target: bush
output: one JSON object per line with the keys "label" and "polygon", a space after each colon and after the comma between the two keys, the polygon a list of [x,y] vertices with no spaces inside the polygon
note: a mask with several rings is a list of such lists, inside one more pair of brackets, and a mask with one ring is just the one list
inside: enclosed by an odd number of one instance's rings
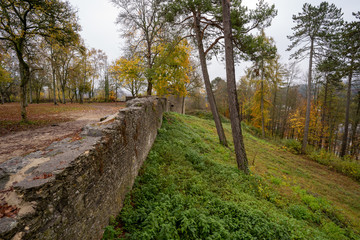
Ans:
{"label": "bush", "polygon": [[300,154],[301,152],[301,143],[298,141],[294,139],[283,139],[282,142],[283,145],[285,149],[286,149],[295,154]]}
{"label": "bush", "polygon": [[348,158],[341,159],[334,154],[326,151],[323,149],[319,150],[310,152],[309,155],[310,159],[324,165],[328,166],[338,172],[348,176],[358,181],[360,181],[360,164],[357,162]]}
{"label": "bush", "polygon": [[310,220],[311,216],[311,212],[308,209],[308,208],[302,205],[291,205],[288,210],[289,213],[295,218],[301,220]]}
{"label": "bush", "polygon": [[[196,117],[207,120],[214,120],[212,113],[208,111],[204,110],[193,110],[195,111],[190,111],[186,113],[189,115],[196,116]],[[224,123],[229,123],[230,121],[229,119],[224,116],[220,114],[220,118],[223,124]]]}

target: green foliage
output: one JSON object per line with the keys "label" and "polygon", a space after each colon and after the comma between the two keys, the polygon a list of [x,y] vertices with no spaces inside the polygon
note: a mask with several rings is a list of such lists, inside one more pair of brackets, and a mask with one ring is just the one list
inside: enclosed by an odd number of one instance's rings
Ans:
{"label": "green foliage", "polygon": [[308,208],[302,205],[294,204],[296,205],[292,205],[288,208],[288,212],[295,218],[301,220],[309,220],[311,217],[311,213],[308,209]]}
{"label": "green foliage", "polygon": [[291,152],[295,154],[300,154],[301,152],[301,143],[298,141],[294,139],[284,139],[282,140],[282,144],[283,144],[285,149],[290,151]]}
{"label": "green foliage", "polygon": [[[219,144],[216,137],[210,120],[205,120],[190,116],[184,116],[173,113],[167,113],[154,145],[137,178],[133,189],[126,198],[124,205],[117,222],[106,228],[107,233],[110,237],[104,235],[104,239],[115,239],[113,233],[117,231],[116,226],[122,226],[123,238],[128,239],[328,239],[334,236],[342,236],[346,239],[358,237],[346,228],[344,220],[336,213],[328,202],[307,193],[300,188],[295,189],[301,200],[296,204],[286,207],[286,202],[275,189],[259,176],[245,175],[237,169],[233,154],[230,149]],[[273,184],[282,185],[281,179],[273,177]],[[226,123],[225,128],[230,127]]]}
{"label": "green foliage", "polygon": [[242,121],[242,126],[244,129],[246,131],[252,134],[252,135],[260,137],[262,133],[261,134],[261,129],[250,124],[246,124],[243,122]]}
{"label": "green foliage", "polygon": [[[204,110],[193,110],[195,111],[187,112],[187,114],[198,117],[199,118],[209,120],[213,120],[213,116],[211,112]],[[222,115],[220,115],[221,122],[224,123],[230,123],[230,120]]]}
{"label": "green foliage", "polygon": [[344,174],[358,181],[360,181],[360,164],[356,161],[349,159],[345,159],[347,158],[342,159],[333,154],[322,149],[323,150],[317,150],[312,151],[309,155],[310,158],[315,161],[324,165],[328,166],[336,171]]}
{"label": "green foliage", "polygon": [[104,232],[102,240],[103,239],[112,240],[116,240],[121,239],[118,237],[122,234],[122,230],[118,228],[116,228],[116,219],[112,216],[111,215],[109,222],[110,224],[104,228]]}

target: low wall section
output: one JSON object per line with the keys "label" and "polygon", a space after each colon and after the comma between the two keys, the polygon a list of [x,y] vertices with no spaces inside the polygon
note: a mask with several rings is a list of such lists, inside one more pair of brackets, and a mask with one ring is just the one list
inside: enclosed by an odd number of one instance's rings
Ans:
{"label": "low wall section", "polygon": [[162,122],[162,116],[169,106],[166,99],[151,97],[132,100],[127,104],[127,108],[120,110],[119,113],[95,124],[89,125],[77,136],[52,143],[49,147],[41,151],[35,152],[25,157],[14,158],[0,165],[0,208],[0,239],[101,239],[104,227],[108,224],[109,216],[115,216],[120,212],[125,195],[132,186],[140,168],[152,146]]}

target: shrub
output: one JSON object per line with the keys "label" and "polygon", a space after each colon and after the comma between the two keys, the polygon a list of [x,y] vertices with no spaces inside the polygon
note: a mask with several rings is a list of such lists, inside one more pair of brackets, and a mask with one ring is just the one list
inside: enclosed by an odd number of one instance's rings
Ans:
{"label": "shrub", "polygon": [[319,150],[310,152],[309,155],[310,159],[324,165],[328,166],[338,172],[348,176],[358,181],[360,181],[360,164],[357,162],[348,158],[341,159],[332,153],[328,152],[323,149]]}
{"label": "shrub", "polygon": [[288,208],[288,212],[295,218],[301,220],[309,220],[311,217],[311,213],[308,209],[308,208],[302,205],[292,205]]}
{"label": "shrub", "polygon": [[284,139],[283,138],[282,143],[286,149],[295,154],[300,154],[301,152],[301,143],[298,141],[294,139]]}

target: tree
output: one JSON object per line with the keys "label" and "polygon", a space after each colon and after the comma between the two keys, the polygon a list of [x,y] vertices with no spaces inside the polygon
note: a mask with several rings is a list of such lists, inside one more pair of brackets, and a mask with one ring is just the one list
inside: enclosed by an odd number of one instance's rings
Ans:
{"label": "tree", "polygon": [[[200,63],[208,99],[214,119],[220,142],[226,146],[227,143],[218,112],[215,99],[211,90],[211,85],[208,72],[206,60],[211,58],[211,53],[218,54],[221,47],[220,42],[224,39],[222,23],[222,16],[221,9],[217,1],[208,0],[204,1],[180,0],[182,1],[169,1],[171,2],[166,9],[168,21],[175,22],[175,26],[181,26],[181,31],[183,31],[185,25],[189,29],[188,36],[194,37],[196,45],[198,50]],[[234,32],[234,36],[232,39],[239,50],[237,56],[244,57],[252,50],[253,37],[250,33],[250,31],[267,24],[268,22],[276,13],[274,6],[270,7],[262,1],[259,1],[255,10],[251,11],[241,5],[241,1],[234,1],[231,10],[231,14],[232,28]]]}
{"label": "tree", "polygon": [[227,84],[228,94],[231,125],[234,145],[236,157],[238,168],[242,170],[247,174],[249,170],[248,169],[248,162],[245,149],[241,127],[241,121],[239,113],[239,106],[236,88],[235,74],[234,59],[233,52],[232,35],[230,13],[230,0],[222,0],[223,24],[224,29],[225,47],[226,70],[227,80]]}
{"label": "tree", "polygon": [[261,34],[258,38],[257,44],[255,52],[251,54],[251,59],[254,61],[255,65],[252,72],[255,78],[260,78],[259,80],[260,84],[260,88],[258,92],[259,93],[260,101],[261,126],[262,132],[262,137],[265,138],[265,88],[267,84],[265,82],[266,80],[270,81],[271,76],[272,72],[271,73],[272,69],[269,69],[270,65],[272,59],[275,58],[276,50],[273,39],[265,36],[264,30],[261,30]]}
{"label": "tree", "polygon": [[[347,152],[348,144],[349,127],[350,117],[350,110],[351,94],[352,80],[354,72],[359,70],[360,64],[360,21],[352,21],[354,22],[346,23],[339,43],[342,48],[341,52],[344,57],[345,69],[345,73],[348,77],[346,100],[346,111],[345,116],[344,131],[340,153],[340,157],[344,157]],[[356,17],[360,20],[360,11]]]}
{"label": "tree", "polygon": [[137,52],[141,55],[145,57],[146,65],[145,76],[147,80],[147,95],[152,95],[153,81],[152,70],[159,52],[157,47],[160,42],[161,36],[166,32],[164,28],[165,24],[161,9],[163,0],[150,0],[146,1],[142,0],[136,0],[132,1],[124,0],[112,0],[115,6],[119,8],[121,12],[118,14],[117,23],[123,25],[122,32],[123,30],[123,36],[127,37],[129,45],[131,46],[133,52]]}
{"label": "tree", "polygon": [[[284,107],[283,114],[281,115],[282,121],[281,128],[280,137],[283,138],[285,137],[285,133],[288,122],[289,116],[290,110],[291,112],[290,96],[294,96],[295,95],[291,93],[291,86],[296,79],[298,79],[298,76],[300,71],[298,67],[296,62],[291,62],[290,64],[284,67],[285,69],[284,75],[285,81],[285,99],[282,101],[285,102]],[[292,98],[295,99],[297,98]]]}
{"label": "tree", "polygon": [[290,57],[302,60],[307,56],[309,56],[309,67],[308,72],[307,95],[305,123],[304,135],[302,145],[302,151],[305,152],[308,140],[310,117],[311,101],[311,92],[313,61],[315,56],[322,51],[322,46],[327,37],[338,27],[342,24],[342,15],[341,10],[336,8],[334,4],[329,5],[327,2],[323,2],[317,7],[307,3],[303,5],[302,12],[292,17],[296,25],[291,29],[294,31],[293,35],[288,37],[292,42],[288,49],[289,51],[296,47],[301,47]]}
{"label": "tree", "polygon": [[214,96],[217,104],[218,110],[221,114],[227,117],[230,117],[229,112],[228,98],[227,89],[227,85],[226,81],[219,77],[217,77],[211,81],[211,86],[213,93],[214,91]]}
{"label": "tree", "polygon": [[175,40],[169,43],[164,43],[159,46],[159,55],[156,60],[154,64],[154,73],[153,75],[156,80],[153,85],[157,95],[166,95],[171,94],[184,97],[187,95],[186,84],[190,83],[189,75],[192,70],[190,59],[190,53],[191,49],[186,39],[178,41],[176,38]]}
{"label": "tree", "polygon": [[76,20],[75,12],[71,8],[69,2],[62,2],[58,0],[51,1],[43,0],[34,1],[32,0],[2,0],[0,3],[0,17],[1,21],[0,30],[0,40],[6,41],[9,47],[15,51],[19,62],[19,70],[21,82],[20,86],[21,112],[22,121],[27,121],[26,104],[26,91],[30,76],[29,63],[26,54],[28,44],[36,37],[54,38],[58,41],[70,41],[75,38],[78,27]]}
{"label": "tree", "polygon": [[144,70],[141,58],[135,54],[130,58],[122,57],[114,62],[110,67],[110,72],[115,79],[119,82],[121,87],[125,88],[127,90],[131,93],[133,97],[137,97],[143,88],[145,84]]}

